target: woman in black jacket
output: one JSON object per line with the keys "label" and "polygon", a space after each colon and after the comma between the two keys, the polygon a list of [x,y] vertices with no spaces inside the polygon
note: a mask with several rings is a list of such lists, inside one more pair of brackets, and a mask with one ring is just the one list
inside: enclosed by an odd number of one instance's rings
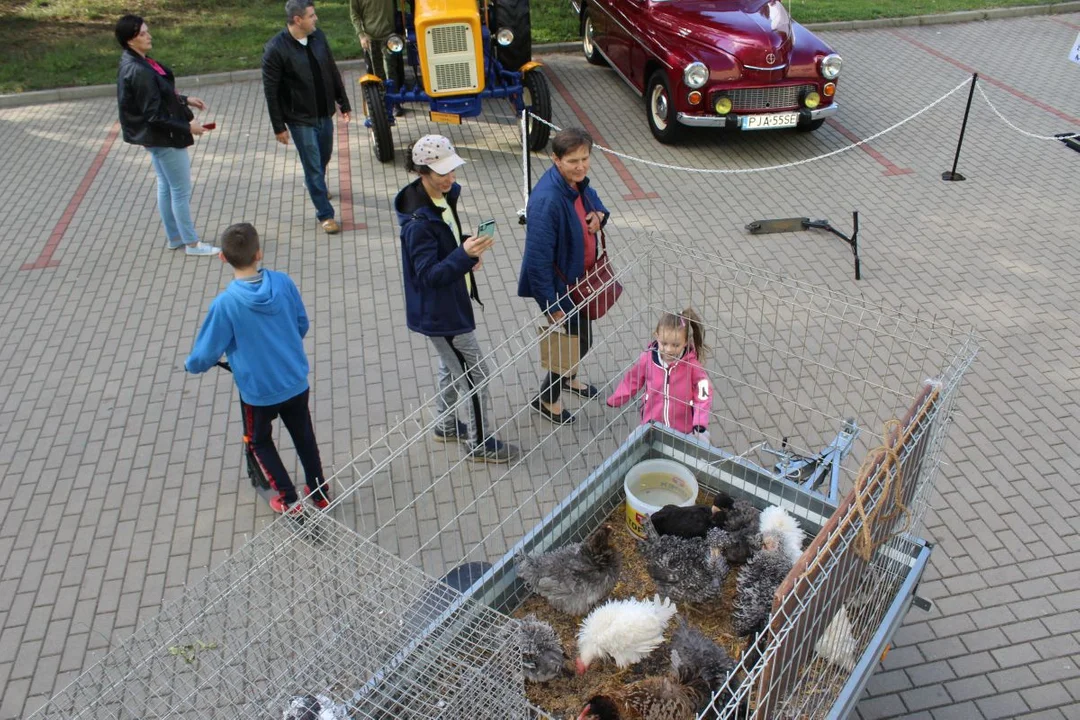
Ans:
{"label": "woman in black jacket", "polygon": [[116,23],[115,36],[124,51],[120,60],[117,84],[119,118],[125,142],[146,147],[151,156],[158,181],[158,206],[170,249],[184,248],[188,255],[214,256],[218,254],[219,248],[199,241],[190,212],[191,180],[190,161],[186,148],[194,143],[193,136],[203,134],[209,130],[195,121],[190,106],[205,111],[207,104],[198,98],[179,95],[175,89],[173,72],[146,56],[152,45],[150,32],[142,18],[135,15],[125,15]]}

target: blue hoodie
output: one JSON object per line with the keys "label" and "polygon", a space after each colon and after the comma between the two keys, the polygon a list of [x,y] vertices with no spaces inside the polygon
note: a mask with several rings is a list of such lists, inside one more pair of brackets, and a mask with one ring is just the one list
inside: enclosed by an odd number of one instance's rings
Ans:
{"label": "blue hoodie", "polygon": [[286,274],[263,269],[261,283],[235,279],[212,302],[190,355],[185,362],[185,369],[192,373],[207,372],[225,353],[232,368],[236,384],[245,403],[255,406],[276,405],[307,390],[309,366],[302,340],[310,325],[300,294],[294,283]]}

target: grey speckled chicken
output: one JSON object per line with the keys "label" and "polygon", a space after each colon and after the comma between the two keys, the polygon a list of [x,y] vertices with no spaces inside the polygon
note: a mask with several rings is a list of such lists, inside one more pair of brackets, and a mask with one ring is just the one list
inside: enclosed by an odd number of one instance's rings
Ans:
{"label": "grey speckled chicken", "polygon": [[750,560],[739,572],[733,612],[733,628],[739,636],[744,637],[755,635],[764,629],[772,606],[773,594],[794,565],[782,545],[781,539],[778,535],[770,533],[764,537],[761,551],[754,555]]}
{"label": "grey speckled chicken", "polygon": [[604,694],[591,696],[581,712],[577,720],[695,720],[700,709],[710,698],[708,688],[704,681],[690,673],[682,673],[674,677],[649,677]]}
{"label": "grey speckled chicken", "polygon": [[760,548],[759,522],[760,512],[755,506],[742,498],[731,502],[730,506],[717,511],[713,519],[716,525],[729,534],[723,541],[724,556],[730,564],[742,564],[748,561]]}
{"label": "grey speckled chicken", "polygon": [[557,610],[576,616],[583,616],[597,603],[608,595],[616,584],[621,566],[621,556],[611,543],[612,527],[604,524],[582,542],[570,544],[552,551],[532,556],[520,554],[514,558],[518,575],[530,590],[542,596]]}
{"label": "grey speckled chicken", "polygon": [[714,527],[705,538],[687,538],[671,535],[659,536],[650,519],[646,518],[643,524],[647,537],[641,544],[641,553],[646,563],[647,571],[654,581],[660,594],[679,602],[702,603],[720,596],[729,566],[718,543],[725,533]]}
{"label": "grey speckled chicken", "polygon": [[527,681],[536,683],[548,681],[561,674],[570,674],[564,649],[555,631],[550,624],[540,620],[532,613],[519,620],[517,627],[521,647],[524,676]]}
{"label": "grey speckled chicken", "polygon": [[726,650],[699,630],[690,626],[684,618],[680,618],[678,626],[672,635],[670,659],[672,670],[676,675],[687,677],[695,676],[705,681],[713,692],[722,687],[735,664]]}

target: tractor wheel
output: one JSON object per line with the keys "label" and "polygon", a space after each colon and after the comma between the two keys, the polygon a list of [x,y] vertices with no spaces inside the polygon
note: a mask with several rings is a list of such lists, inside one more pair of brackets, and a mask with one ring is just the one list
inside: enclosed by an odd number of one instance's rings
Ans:
{"label": "tractor wheel", "polygon": [[378,82],[371,82],[363,84],[362,89],[370,123],[370,130],[373,150],[376,158],[381,162],[391,162],[394,158],[394,149],[388,109],[386,104],[383,86]]}
{"label": "tractor wheel", "polygon": [[678,124],[671,91],[665,71],[661,69],[654,72],[649,80],[644,97],[646,115],[650,129],[655,138],[666,145],[675,142],[680,133],[681,128]]}
{"label": "tractor wheel", "polygon": [[500,28],[508,28],[514,33],[514,41],[506,47],[496,45],[498,60],[505,70],[517,71],[532,59],[531,18],[529,0],[496,0],[489,30],[493,38]]}
{"label": "tractor wheel", "polygon": [[[532,69],[524,74],[523,81],[523,101],[528,111],[549,123],[552,117],[550,89],[545,76],[539,69]],[[532,151],[541,151],[546,147],[550,134],[550,126],[529,116],[527,120],[527,135],[528,149]]]}
{"label": "tractor wheel", "polygon": [[605,66],[607,62],[598,50],[593,38],[594,30],[587,4],[582,10],[581,29],[583,54],[588,63],[600,66]]}

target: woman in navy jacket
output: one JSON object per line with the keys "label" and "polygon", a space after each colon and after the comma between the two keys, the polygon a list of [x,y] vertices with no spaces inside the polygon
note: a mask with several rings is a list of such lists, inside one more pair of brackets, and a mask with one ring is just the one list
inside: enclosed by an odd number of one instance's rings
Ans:
{"label": "woman in navy jacket", "polygon": [[[490,373],[476,337],[472,301],[479,302],[476,272],[482,265],[482,255],[495,242],[491,236],[472,236],[463,230],[457,211],[461,188],[455,181],[455,170],[465,164],[446,137],[431,134],[420,138],[406,155],[406,169],[420,176],[400,191],[393,202],[400,228],[407,320],[409,329],[428,337],[438,354],[438,396],[435,402],[439,421],[433,433],[439,442],[468,442],[470,461],[503,463],[516,461],[521,454],[515,446],[496,439],[488,385]],[[471,393],[469,424],[457,422],[455,410],[460,392]]]}
{"label": "woman in navy jacket", "polygon": [[[526,241],[517,295],[534,298],[553,324],[565,321],[570,333],[578,336],[581,359],[591,347],[591,328],[587,315],[579,310],[567,295],[568,289],[593,267],[600,251],[599,234],[610,214],[591,187],[587,176],[593,140],[583,129],[569,128],[557,133],[552,140],[552,156],[554,164],[537,183],[528,200]],[[530,403],[535,411],[556,424],[570,424],[575,418],[561,406],[560,394],[564,389],[587,399],[599,393],[594,386],[579,381],[574,375],[564,376],[549,372],[542,381],[538,396]]]}
{"label": "woman in navy jacket", "polygon": [[179,95],[175,89],[173,72],[146,55],[152,47],[152,39],[145,21],[137,15],[124,15],[115,25],[115,37],[124,51],[120,60],[117,83],[119,120],[125,142],[146,147],[157,175],[158,208],[166,234],[167,246],[171,249],[184,248],[188,255],[216,256],[220,248],[199,241],[190,212],[191,183],[190,160],[186,148],[194,143],[193,137],[209,131],[194,120],[194,116],[189,107],[205,110],[207,104],[198,98]]}

